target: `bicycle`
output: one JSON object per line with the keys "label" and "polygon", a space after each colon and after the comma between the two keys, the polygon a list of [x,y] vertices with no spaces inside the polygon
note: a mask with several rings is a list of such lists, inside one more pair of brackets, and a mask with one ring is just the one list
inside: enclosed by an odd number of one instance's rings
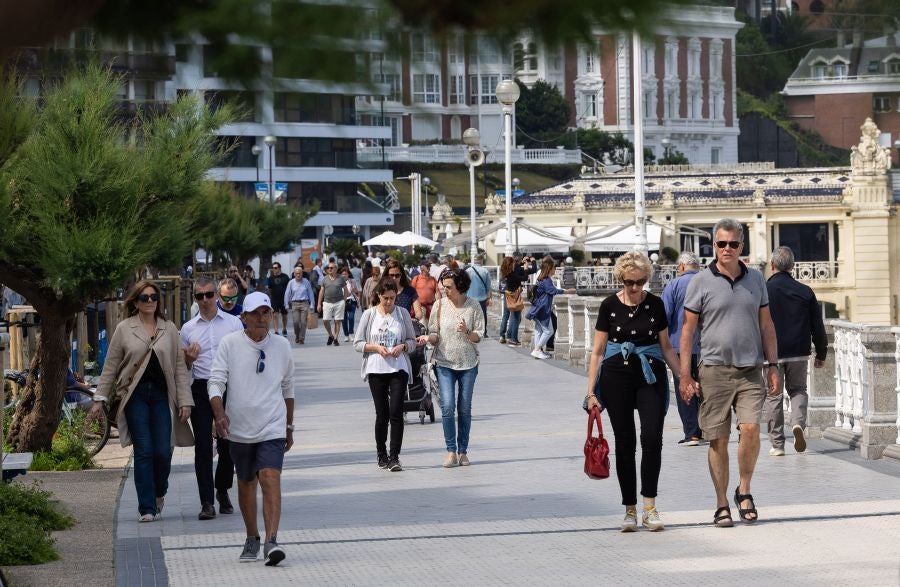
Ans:
{"label": "bicycle", "polygon": [[[74,387],[66,387],[62,406],[59,426],[67,426],[83,444],[92,458],[108,443],[112,426],[106,405],[99,416],[92,416],[88,413],[93,403],[93,398],[96,388],[85,389]],[[21,386],[25,385],[27,374],[23,371],[4,369],[4,379],[17,383]],[[15,408],[19,399],[14,399],[4,406],[4,410]]]}

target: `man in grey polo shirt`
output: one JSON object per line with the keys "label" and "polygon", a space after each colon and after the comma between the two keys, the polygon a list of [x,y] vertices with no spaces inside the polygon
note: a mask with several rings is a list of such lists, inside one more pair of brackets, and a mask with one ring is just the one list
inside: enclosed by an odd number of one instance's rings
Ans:
{"label": "man in grey polo shirt", "polygon": [[[710,442],[708,461],[717,501],[714,523],[721,528],[733,526],[727,493],[729,478],[728,446],[731,424],[731,410],[735,411],[739,431],[738,458],[740,481],[734,492],[734,499],[740,518],[747,523],[755,522],[758,517],[750,486],[760,447],[759,421],[766,394],[777,394],[780,389],[775,329],[770,315],[766,285],[762,273],[746,267],[738,258],[743,248],[743,227],[737,220],[725,218],[717,222],[713,230],[716,260],[693,278],[689,285],[684,302],[684,321],[681,333],[681,368],[679,392],[686,403],[697,394],[701,398],[700,421],[703,437]],[[700,329],[699,368],[700,384],[692,377],[690,361],[694,333]],[[760,371],[764,361],[768,361],[765,384]]]}

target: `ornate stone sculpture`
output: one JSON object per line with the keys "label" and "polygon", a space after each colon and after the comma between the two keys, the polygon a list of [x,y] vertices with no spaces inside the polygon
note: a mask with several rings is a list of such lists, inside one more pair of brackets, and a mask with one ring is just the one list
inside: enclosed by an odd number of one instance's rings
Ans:
{"label": "ornate stone sculpture", "polygon": [[444,194],[439,194],[437,204],[436,202],[432,208],[432,219],[437,221],[449,218],[452,216],[452,208],[447,202]]}
{"label": "ornate stone sculpture", "polygon": [[884,175],[890,167],[891,163],[889,148],[880,146],[878,142],[880,131],[871,118],[867,118],[864,124],[860,127],[861,137],[859,145],[851,147],[851,161],[852,173],[856,175]]}

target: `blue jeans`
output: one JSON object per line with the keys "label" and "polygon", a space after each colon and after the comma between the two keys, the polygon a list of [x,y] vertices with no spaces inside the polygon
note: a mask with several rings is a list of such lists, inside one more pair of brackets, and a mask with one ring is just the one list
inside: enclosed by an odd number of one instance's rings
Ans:
{"label": "blue jeans", "polygon": [[167,491],[172,457],[171,435],[172,431],[172,420],[166,391],[150,383],[142,383],[137,386],[125,406],[124,411],[132,440],[134,457],[134,480],[138,498],[139,511],[141,515],[158,513],[156,507],[156,498],[165,496]]}
{"label": "blue jeans", "polygon": [[534,323],[534,328],[535,332],[534,337],[533,348],[537,349],[540,348],[542,349],[554,332],[551,320],[549,316],[545,321],[535,320]]}
{"label": "blue jeans", "polygon": [[510,311],[505,307],[500,329],[501,335],[511,342],[519,342],[518,337],[518,333],[521,320],[522,311]]}
{"label": "blue jeans", "polygon": [[[474,386],[478,371],[478,366],[465,370],[457,370],[437,365],[436,373],[440,389],[442,420],[442,424],[447,451],[466,455],[471,427],[471,411]],[[459,413],[457,430],[456,413],[457,404]]]}
{"label": "blue jeans", "polygon": [[342,324],[342,329],[345,336],[349,336],[354,333],[355,315],[357,304],[356,300],[347,300],[345,304],[344,316]]}

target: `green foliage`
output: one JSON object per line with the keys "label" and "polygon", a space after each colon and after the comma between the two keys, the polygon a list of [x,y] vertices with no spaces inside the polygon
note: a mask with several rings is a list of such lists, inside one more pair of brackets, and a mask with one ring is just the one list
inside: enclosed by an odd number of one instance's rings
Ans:
{"label": "green foliage", "polygon": [[583,263],[585,256],[585,251],[580,249],[570,249],[567,256],[571,257],[575,265],[579,265]]}
{"label": "green foliage", "polygon": [[[634,144],[620,133],[611,133],[594,128],[588,129],[579,128],[576,133],[567,133],[559,139],[558,143],[569,149],[580,148],[582,152],[599,161],[622,165],[630,164],[634,159]],[[656,159],[651,149],[645,147],[644,154],[645,164],[650,164]]]}
{"label": "green foliage", "polygon": [[664,246],[660,251],[661,259],[658,261],[663,264],[666,262],[672,263],[676,261],[679,255],[678,251],[672,247],[668,246]]}
{"label": "green foliage", "polygon": [[427,246],[423,246],[414,246],[414,254],[416,257],[416,263],[418,263],[418,260],[424,257],[432,252],[432,248]]}
{"label": "green foliage", "polygon": [[325,250],[325,254],[332,254],[341,259],[348,259],[353,256],[361,254],[364,252],[362,247],[356,239],[350,239],[336,238],[331,240]]}
{"label": "green foliage", "polygon": [[0,483],[0,565],[38,564],[57,559],[58,555],[53,548],[53,541],[50,535],[50,531],[61,530],[73,526],[75,521],[72,517],[60,511],[50,500],[51,494],[40,489],[36,484],[28,485],[17,483]]}
{"label": "green foliage", "polygon": [[405,255],[401,250],[396,249],[392,249],[385,252],[386,256],[399,262],[403,262]]}
{"label": "green foliage", "polygon": [[50,451],[39,451],[34,453],[32,464],[29,470],[36,471],[72,471],[92,468],[95,466],[88,452],[81,439],[79,432],[83,426],[86,415],[83,411],[74,411],[74,419],[71,423],[64,419],[60,423],[52,442],[52,447]]}
{"label": "green foliage", "polygon": [[537,80],[530,89],[519,81],[515,80],[521,92],[520,98],[516,103],[516,127],[528,134],[550,132],[563,132],[568,123],[570,114],[570,105],[557,87],[543,80]]}
{"label": "green foliage", "polygon": [[664,165],[684,165],[689,164],[689,161],[683,153],[677,149],[669,147],[667,155],[657,161],[657,164]]}

